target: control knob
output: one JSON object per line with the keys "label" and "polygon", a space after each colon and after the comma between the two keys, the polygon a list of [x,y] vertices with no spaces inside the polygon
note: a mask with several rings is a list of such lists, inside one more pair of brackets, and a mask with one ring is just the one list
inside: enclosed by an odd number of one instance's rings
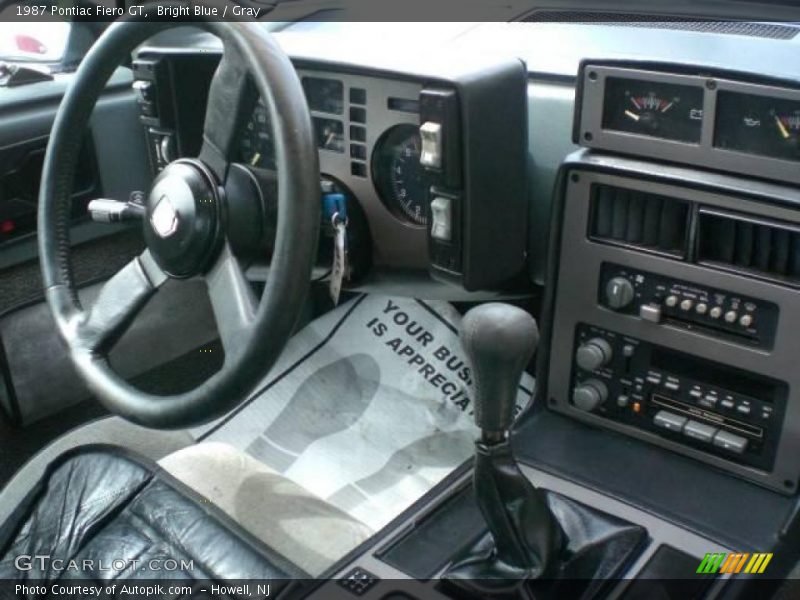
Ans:
{"label": "control knob", "polygon": [[595,337],[581,344],[576,351],[575,360],[578,366],[585,371],[594,371],[604,366],[609,363],[613,355],[613,351],[609,343],[604,339],[600,337]]}
{"label": "control knob", "polygon": [[627,278],[619,276],[609,280],[605,288],[606,302],[607,306],[615,310],[619,310],[629,305],[632,301],[634,297],[634,288],[632,284]]}
{"label": "control knob", "polygon": [[596,379],[590,379],[576,386],[573,392],[572,399],[574,405],[580,409],[591,413],[607,400],[608,396],[608,389],[605,383]]}

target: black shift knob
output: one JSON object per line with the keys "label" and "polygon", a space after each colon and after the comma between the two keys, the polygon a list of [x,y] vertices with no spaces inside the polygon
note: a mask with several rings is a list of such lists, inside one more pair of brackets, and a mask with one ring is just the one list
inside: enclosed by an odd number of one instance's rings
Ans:
{"label": "black shift knob", "polygon": [[508,430],[513,420],[518,386],[523,372],[538,344],[539,334],[535,319],[523,310],[507,304],[497,303],[486,303],[470,310],[462,320],[460,337],[462,345],[472,364],[475,388],[474,411],[476,424],[485,432],[502,432]]}

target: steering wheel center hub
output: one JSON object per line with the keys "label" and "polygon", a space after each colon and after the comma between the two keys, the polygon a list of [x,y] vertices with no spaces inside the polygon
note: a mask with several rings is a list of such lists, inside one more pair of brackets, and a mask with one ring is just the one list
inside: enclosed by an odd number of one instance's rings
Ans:
{"label": "steering wheel center hub", "polygon": [[218,244],[220,197],[213,176],[200,161],[192,160],[179,160],[168,165],[155,179],[146,203],[146,218],[144,222],[144,235],[148,248],[159,266],[170,276],[176,278],[186,278],[201,274],[209,263],[211,257]]}

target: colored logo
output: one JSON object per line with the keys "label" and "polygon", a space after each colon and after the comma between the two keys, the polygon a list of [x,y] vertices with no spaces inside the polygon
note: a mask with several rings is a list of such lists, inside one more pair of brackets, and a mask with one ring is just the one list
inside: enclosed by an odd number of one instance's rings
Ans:
{"label": "colored logo", "polygon": [[764,572],[773,555],[772,553],[707,553],[698,567],[696,573],[701,574],[737,574],[741,573],[756,574],[760,574]]}

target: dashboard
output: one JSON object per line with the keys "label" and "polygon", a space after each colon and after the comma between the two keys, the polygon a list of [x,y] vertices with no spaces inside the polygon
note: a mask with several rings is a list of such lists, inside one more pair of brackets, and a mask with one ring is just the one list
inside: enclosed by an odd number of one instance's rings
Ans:
{"label": "dashboard", "polygon": [[[538,378],[548,411],[611,434],[633,438],[783,494],[795,494],[800,476],[800,377],[793,365],[800,348],[791,332],[800,320],[800,191],[800,73],[775,66],[797,49],[793,27],[704,32],[602,24],[526,23],[461,24],[437,42],[435,57],[421,49],[393,53],[390,35],[410,33],[395,27],[373,53],[364,53],[366,29],[357,25],[312,23],[292,26],[277,36],[295,63],[311,113],[323,177],[352,200],[363,214],[371,257],[370,275],[396,269],[415,273],[401,292],[425,297],[422,276],[445,283],[447,300],[478,290],[504,298],[544,294],[543,337]],[[238,160],[257,172],[276,169],[267,110],[258,104],[242,123]],[[191,156],[191,137],[177,121],[145,119],[155,170],[163,147]],[[142,51],[136,60],[167,71],[177,54]],[[206,50],[190,58],[213,63],[205,71],[210,78],[216,56]],[[559,52],[534,53],[532,35]],[[168,90],[175,86],[153,74],[144,78]],[[350,282],[351,289],[387,290]],[[774,58],[761,67],[755,56]]]}
{"label": "dashboard", "polygon": [[[407,272],[418,281],[436,281],[450,290],[449,296],[473,292],[518,293],[531,287],[525,279],[527,203],[525,69],[521,60],[505,57],[465,64],[461,70],[399,71],[379,72],[350,66],[337,68],[317,61],[296,61],[297,72],[305,94],[318,150],[323,194],[341,195],[347,208],[349,288],[357,291],[365,280],[378,274]],[[134,63],[134,75],[154,173],[178,156],[194,156],[199,148],[205,91],[220,54],[165,53],[143,50]],[[257,180],[277,171],[280,158],[275,155],[269,112],[260,100],[242,118],[237,145],[237,159]],[[320,270],[330,266],[333,241],[329,215],[324,215],[318,263]]]}

